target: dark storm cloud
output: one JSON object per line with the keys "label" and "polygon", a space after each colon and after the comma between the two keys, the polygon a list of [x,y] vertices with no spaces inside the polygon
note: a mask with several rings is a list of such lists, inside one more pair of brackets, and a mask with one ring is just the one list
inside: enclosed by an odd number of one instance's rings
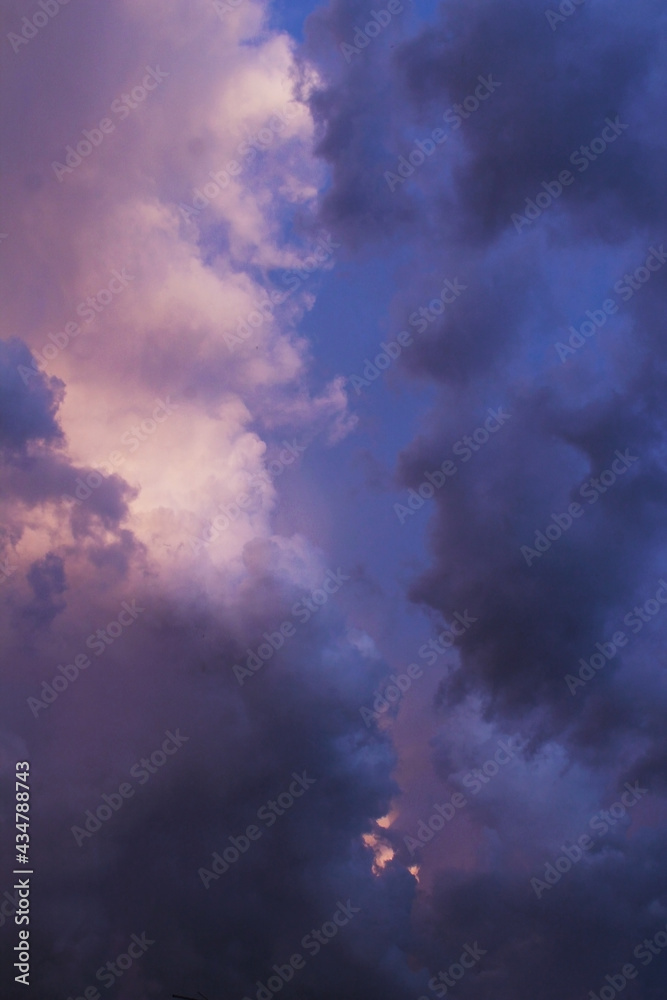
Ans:
{"label": "dark storm cloud", "polygon": [[415,207],[392,198],[383,177],[391,153],[395,111],[402,103],[401,87],[387,69],[387,62],[403,32],[402,15],[397,15],[385,33],[375,38],[347,63],[341,51],[341,44],[353,42],[356,26],[365,24],[369,16],[368,3],[335,0],[329,6],[315,12],[307,19],[305,54],[315,58],[327,75],[329,85],[315,92],[309,103],[318,129],[316,151],[331,167],[334,182],[322,202],[321,215],[326,224],[335,225],[353,245],[361,243],[372,233],[375,237],[391,236],[398,221],[417,222],[417,212]]}
{"label": "dark storm cloud", "polygon": [[[570,22],[551,31],[543,9],[522,0],[487,0],[473,6],[459,1],[442,5],[436,23],[424,27],[415,37],[391,49],[370,44],[343,74],[325,44],[326,30],[330,33],[329,48],[350,20],[349,4],[332,4],[327,15],[311,15],[309,43],[329,73],[329,83],[311,102],[323,134],[317,151],[332,165],[333,183],[323,202],[323,217],[351,241],[396,236],[405,229],[453,233],[464,243],[488,242],[513,225],[509,219],[566,168],[576,177],[562,197],[579,232],[614,243],[623,240],[631,224],[647,225],[665,219],[661,184],[667,153],[655,125],[664,113],[664,70],[660,61],[660,34],[665,22],[661,3],[645,0],[630,8],[625,4],[585,5]],[[404,183],[388,187],[384,171],[395,171],[398,155],[406,156],[438,126],[448,133],[449,145],[437,147]],[[601,156],[573,165],[569,156],[599,136],[608,118],[626,125]],[[474,94],[480,75],[498,82],[489,102],[443,125],[443,112]]]}
{"label": "dark storm cloud", "polygon": [[[456,2],[441,6],[437,21],[400,46],[378,74],[379,49],[360,58],[317,99],[325,134],[319,151],[332,162],[334,183],[323,212],[337,215],[344,235],[357,223],[366,232],[365,211],[383,217],[375,196],[363,194],[378,165],[363,155],[366,116],[378,111],[381,92],[393,70],[395,103],[379,115],[386,149],[402,131],[416,136],[437,111],[473,92],[477,74],[490,73],[501,84],[487,105],[469,114],[458,131],[465,155],[440,176],[427,163],[394,194],[417,209],[430,195],[429,211],[417,215],[413,228],[393,219],[395,239],[411,239],[431,263],[440,257],[444,273],[458,273],[468,288],[442,318],[432,316],[425,331],[411,318],[416,344],[401,363],[447,387],[424,440],[414,441],[401,458],[399,482],[418,488],[426,470],[437,468],[463,433],[473,431],[487,407],[502,402],[512,414],[510,426],[481,450],[436,497],[432,568],[413,588],[413,598],[447,614],[460,606],[473,605],[482,623],[462,639],[462,668],[447,682],[450,697],[481,691],[489,712],[521,713],[536,702],[544,735],[569,725],[575,712],[586,714],[588,699],[615,698],[608,690],[613,671],[574,704],[562,676],[605,632],[614,616],[652,580],[653,554],[664,546],[665,469],[660,454],[665,417],[664,376],[647,354],[648,344],[660,351],[666,275],[658,273],[626,303],[614,292],[618,315],[581,353],[562,365],[553,346],[572,335],[568,325],[586,318],[584,302],[593,310],[627,267],[630,245],[659,246],[663,201],[657,180],[665,149],[654,141],[657,120],[665,120],[659,53],[664,14],[660,4],[584,6],[571,21],[552,31],[543,10],[523,2],[489,2],[473,5]],[[583,499],[584,517],[529,566],[519,551],[575,500],[586,481],[608,469],[617,449],[629,448],[641,461],[591,506]],[[542,215],[517,233],[509,217],[567,167],[575,179]],[[612,256],[575,300],[562,276],[574,271],[583,235],[590,261],[609,244]],[[583,172],[569,161],[569,155],[617,117],[629,124]],[[424,280],[417,268],[406,269],[414,303],[430,301]],[[616,706],[609,719],[619,726],[632,723],[633,708]],[[430,226],[435,217],[449,234],[446,247]],[[452,153],[446,145],[432,156],[444,160]],[[599,352],[610,350],[601,378]],[[493,243],[505,231],[503,250]]]}
{"label": "dark storm cloud", "polygon": [[[455,102],[469,93],[476,71],[491,73],[502,84],[487,112],[473,112],[461,127],[469,156],[455,171],[460,237],[490,239],[507,227],[511,213],[523,210],[526,198],[533,198],[544,181],[553,181],[563,169],[575,170],[575,180],[564,196],[571,211],[582,216],[581,228],[610,240],[622,239],[627,225],[656,222],[656,211],[664,220],[664,208],[659,178],[665,166],[665,151],[646,141],[646,123],[663,112],[664,100],[659,59],[662,4],[649,0],[629,7],[620,3],[585,5],[572,22],[550,30],[542,7],[519,0],[508,3],[489,0],[473,6],[456,1],[443,7],[441,25],[405,45],[397,56],[398,68],[404,72],[411,106],[417,109],[436,105],[449,93]],[[614,121],[617,115],[629,128],[612,141],[607,151],[581,171],[569,161],[570,154],[599,135],[608,116]]]}
{"label": "dark storm cloud", "polygon": [[[456,752],[449,729],[478,706],[487,723],[524,735],[526,768],[533,768],[557,746],[560,764],[553,787],[532,786],[529,771],[512,787],[470,804],[465,818],[481,872],[441,872],[432,897],[416,910],[417,954],[434,971],[455,962],[465,943],[477,940],[489,953],[455,988],[462,997],[540,998],[596,994],[632,955],[635,945],[665,927],[665,838],[652,832],[618,830],[538,901],[528,881],[561,853],[562,818],[598,808],[605,788],[639,778],[657,796],[664,793],[667,756],[661,650],[667,625],[652,603],[666,564],[665,266],[639,272],[652,246],[662,255],[666,213],[662,181],[665,168],[664,6],[656,2],[583,4],[552,32],[543,5],[495,0],[473,3],[441,3],[437,19],[391,53],[369,52],[345,73],[332,74],[313,104],[323,133],[319,151],[333,171],[321,211],[337,237],[376,253],[390,245],[402,253],[400,302],[429,305],[431,270],[460,278],[470,289],[420,331],[401,305],[416,342],[395,367],[436,383],[441,395],[417,437],[398,458],[397,485],[401,504],[482,423],[489,407],[503,406],[512,416],[503,429],[456,460],[457,472],[396,530],[418,532],[417,520],[429,519],[431,567],[412,584],[411,597],[441,620],[466,607],[479,621],[459,639],[460,664],[446,673],[436,698],[444,729],[431,744],[435,768],[449,794],[457,787],[452,768],[480,766],[474,752]],[[491,74],[501,86],[392,192],[382,176],[441,124],[443,111],[472,93],[479,74]],[[511,219],[567,168],[574,177],[517,228]],[[658,958],[631,987],[644,1000],[659,995]],[[453,820],[423,864],[432,871],[458,836]],[[401,839],[416,829],[400,819],[388,836],[404,862],[411,863]],[[617,462],[620,451],[629,465],[604,490],[591,486]],[[601,652],[620,629],[628,640],[599,667]],[[565,681],[598,656],[574,694]],[[365,155],[364,135],[376,133],[382,130],[373,155]],[[449,954],[446,964],[423,943],[429,937]],[[598,311],[606,298],[619,308],[602,320]],[[590,144],[605,129],[604,150],[597,155]],[[536,552],[536,536],[551,524],[549,537]],[[567,522],[569,505],[577,502],[581,513]],[[631,294],[615,284],[629,273]],[[589,777],[585,788],[574,779],[583,769]]]}
{"label": "dark storm cloud", "polygon": [[[661,550],[667,540],[663,512],[667,483],[664,464],[654,453],[660,437],[652,422],[654,413],[636,412],[634,396],[625,402],[612,394],[602,403],[578,411],[576,420],[545,391],[536,398],[512,398],[506,405],[511,417],[507,425],[474,452],[458,451],[467,458],[437,495],[438,513],[431,539],[436,562],[413,588],[412,597],[443,611],[469,606],[481,621],[462,638],[463,665],[448,682],[449,694],[459,697],[478,689],[486,692],[489,710],[522,714],[535,705],[543,737],[550,733],[549,711],[558,713],[558,726],[570,724],[575,713],[585,710],[587,700],[606,693],[617,663],[575,702],[563,679],[578,666],[579,657],[595,651],[595,644],[608,638],[613,621],[622,624],[623,616],[655,579],[653,553]],[[450,421],[447,446],[437,428],[431,441],[414,443],[403,457],[401,476],[405,483],[417,488],[425,474],[452,456],[452,444],[481,422],[472,408]],[[612,465],[625,468],[615,452],[629,455],[630,465],[607,490],[589,485]],[[554,513],[565,527],[541,555],[534,547],[536,534],[551,524]],[[569,504],[578,502],[581,513],[567,525]],[[599,737],[605,741],[614,738],[612,726]]]}
{"label": "dark storm cloud", "polygon": [[[80,996],[102,964],[122,951],[127,943],[117,929],[146,934],[156,943],[137,964],[137,986],[194,995],[199,988],[208,998],[256,996],[257,986],[299,952],[307,963],[294,977],[293,988],[303,997],[403,997],[419,988],[404,959],[410,945],[409,916],[416,883],[400,865],[381,880],[371,874],[372,855],[360,842],[373,817],[384,815],[397,788],[389,775],[394,761],[389,741],[370,734],[359,720],[359,705],[367,701],[385,664],[377,664],[371,677],[340,632],[337,612],[325,608],[241,687],[231,670],[248,648],[260,645],[263,634],[239,628],[235,609],[215,610],[193,594],[189,608],[147,598],[137,602],[146,611],[98,666],[93,666],[35,720],[34,742],[39,743],[49,726],[64,727],[62,758],[41,779],[60,787],[60,771],[77,774],[58,806],[44,817],[50,873],[42,878],[35,948],[58,914],[57,944],[45,973],[45,983]],[[286,591],[263,570],[253,610],[267,621],[287,619],[298,590]],[[129,779],[136,793],[79,846],[70,830]],[[161,746],[165,725],[186,739],[177,753],[145,781],[130,777],[132,765]],[[302,939],[331,919],[340,902],[359,911],[317,955]],[[262,833],[206,888],[198,871],[214,869],[214,852],[223,853],[254,824]],[[296,773],[314,784],[269,825],[257,811],[288,790]],[[65,898],[76,899],[78,885],[84,906],[63,906],[63,883],[68,886]],[[175,706],[170,690],[184,676],[188,679]],[[89,763],[80,761],[80,745],[88,747]],[[100,612],[90,609],[86,619],[97,622]],[[98,934],[88,936],[91,920]]]}
{"label": "dark storm cloud", "polygon": [[[102,476],[90,469],[73,466],[61,452],[37,448],[28,456],[19,456],[4,465],[0,499],[8,503],[10,508],[13,502],[17,501],[30,508],[40,504],[51,502],[64,509],[70,509],[73,532],[80,537],[88,531],[93,520],[98,519],[108,528],[118,524],[127,513],[127,500],[136,493],[119,475],[113,475],[100,482]],[[85,500],[78,500],[77,491],[81,489],[80,483],[91,475],[98,488],[92,489]]]}
{"label": "dark storm cloud", "polygon": [[[58,442],[63,438],[55,418],[56,412],[63,396],[64,385],[60,380],[37,373],[32,368],[32,356],[27,346],[17,338],[7,341],[0,341],[0,445],[9,452],[21,452],[30,441]],[[30,378],[22,378],[19,370],[21,366],[32,373]]]}
{"label": "dark storm cloud", "polygon": [[[527,869],[521,877],[485,873],[471,876],[449,871],[441,875],[435,888],[430,907],[419,928],[426,940],[439,941],[444,929],[449,957],[444,969],[459,956],[464,943],[476,940],[487,953],[457,987],[457,995],[476,1000],[492,995],[502,1000],[528,996],[541,1000],[559,1000],[564,996],[588,996],[609,985],[606,976],[617,976],[626,963],[634,964],[636,973],[629,995],[647,1000],[659,995],[664,974],[660,957],[643,947],[639,957],[634,950],[666,927],[664,900],[667,889],[665,836],[646,833],[629,844],[622,838],[608,834],[537,898],[529,879],[544,876],[546,866],[564,855],[558,847],[533,869]],[[431,953],[430,964],[438,960]]]}

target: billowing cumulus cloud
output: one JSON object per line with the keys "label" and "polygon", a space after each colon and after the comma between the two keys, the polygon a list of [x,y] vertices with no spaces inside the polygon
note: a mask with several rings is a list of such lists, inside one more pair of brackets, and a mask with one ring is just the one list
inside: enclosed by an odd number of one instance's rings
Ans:
{"label": "billowing cumulus cloud", "polygon": [[[99,11],[67,3],[43,23],[15,2],[6,11],[8,64],[0,253],[5,310],[0,345],[0,624],[7,661],[0,744],[3,786],[11,802],[16,759],[32,763],[31,986],[44,994],[80,998],[88,988],[125,1000],[181,994],[268,1000],[279,991],[310,998],[443,996],[552,998],[599,991],[630,961],[639,969],[625,995],[658,996],[661,957],[635,948],[665,929],[663,612],[665,529],[664,295],[664,13],[656,2],[579,4],[559,20],[522,0],[377,7],[341,0],[303,10],[304,42],[271,24],[278,7],[256,2],[119,1]],[[352,356],[403,331],[410,336],[360,400],[346,378]],[[14,945],[12,876],[6,875],[0,931]],[[12,872],[12,813],[8,813],[2,871]]]}
{"label": "billowing cumulus cloud", "polygon": [[[394,992],[412,977],[396,939],[406,938],[414,882],[401,868],[379,885],[361,838],[394,795],[392,747],[360,727],[358,710],[375,683],[345,637],[345,605],[365,583],[355,568],[335,566],[305,536],[274,534],[275,479],[316,443],[335,447],[354,427],[341,377],[312,388],[309,344],[296,330],[341,247],[312,215],[324,171],[310,152],[314,127],[306,99],[317,77],[297,66],[290,36],[267,30],[263,6],[249,2],[225,20],[208,4],[118,4],[98,18],[66,8],[47,28],[60,56],[41,55],[40,37],[15,56],[43,72],[52,100],[33,108],[19,68],[13,83],[32,125],[10,157],[5,279],[11,300],[3,349],[3,541],[8,553],[3,630],[11,666],[3,731],[3,782],[13,781],[11,754],[30,758],[44,839],[34,843],[34,865],[42,865],[41,906],[31,917],[31,945],[39,988],[75,996],[94,984],[126,996],[163,995],[173,989],[246,992],[300,950],[308,960],[300,988]],[[342,938],[319,958],[300,942],[334,916]],[[101,968],[128,950],[133,936],[153,942],[123,975]],[[215,858],[233,851],[231,837],[245,849],[223,878]],[[2,923],[11,929],[11,880]],[[262,842],[244,836],[254,819]]]}

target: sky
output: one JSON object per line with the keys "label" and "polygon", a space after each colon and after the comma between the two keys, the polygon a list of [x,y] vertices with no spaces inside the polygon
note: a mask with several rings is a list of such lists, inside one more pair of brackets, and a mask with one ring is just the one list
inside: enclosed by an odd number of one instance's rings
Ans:
{"label": "sky", "polygon": [[0,909],[3,998],[273,1000],[433,1000],[662,1000],[667,963],[667,673],[667,395],[666,10],[658,0],[568,0],[549,6],[527,0],[111,0],[107,3],[3,0],[0,116],[0,634],[2,638]]}

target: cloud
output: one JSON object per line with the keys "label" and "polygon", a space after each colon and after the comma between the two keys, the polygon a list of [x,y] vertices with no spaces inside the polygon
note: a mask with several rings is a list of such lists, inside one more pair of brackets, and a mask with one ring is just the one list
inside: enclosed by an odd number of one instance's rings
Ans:
{"label": "cloud", "polygon": [[[79,995],[137,932],[157,942],[118,982],[118,995],[131,1000],[173,992],[248,996],[348,899],[360,912],[294,979],[295,988],[316,997],[416,997],[471,939],[489,953],[460,985],[461,996],[553,996],[596,988],[623,945],[637,942],[662,915],[664,847],[659,833],[665,750],[659,644],[648,630],[574,700],[563,677],[664,574],[664,270],[626,302],[613,285],[661,239],[664,95],[657,3],[587,5],[556,33],[526,1],[442,4],[431,23],[398,21],[348,65],[339,50],[366,10],[338,0],[311,16],[305,47],[267,26],[265,5],[248,0],[222,19],[208,2],[129,0],[99,12],[72,5],[18,53],[10,75],[4,123],[9,135],[4,286],[9,304],[0,351],[3,553],[15,566],[0,592],[0,627],[9,665],[1,741],[2,781],[12,782],[14,759],[31,759],[40,826],[34,849],[41,882],[33,937],[41,989]],[[274,518],[280,486],[265,479],[252,504],[201,551],[191,541],[265,469],[284,438],[336,447],[355,426],[341,378],[317,385],[311,347],[298,328],[316,293],[306,281],[230,351],[230,340],[271,295],[278,274],[305,266],[323,228],[340,244],[336,256],[366,266],[380,250],[393,273],[391,311],[416,337],[391,374],[435,386],[431,409],[397,459],[396,485],[413,488],[498,406],[512,414],[507,427],[467,459],[429,507],[428,565],[408,593],[434,626],[467,608],[478,619],[442,672],[431,713],[433,774],[421,775],[407,752],[431,735],[422,718],[401,738],[367,729],[358,715],[394,667],[347,637],[351,613],[376,586],[371,569],[342,568],[353,579],[277,649],[252,682],[239,686],[233,668],[274,634],[335,566],[305,533],[280,534]],[[416,808],[397,776],[412,775],[426,803],[486,759],[486,741],[509,729],[525,736],[526,750],[420,861],[420,888],[400,849]],[[652,796],[583,864],[541,900],[531,899],[530,878],[628,780],[647,781]],[[312,790],[206,891],[197,873],[304,769],[317,780]],[[70,832],[178,727],[189,738],[182,751],[80,848]],[[394,192],[383,175],[490,73],[502,85]],[[518,232],[511,218],[617,115],[630,127],[538,216]],[[620,311],[565,363],[553,346],[612,294]],[[528,566],[520,550],[578,498],[585,513]],[[466,283],[466,294],[419,333],[413,310],[432,301],[445,277]],[[580,488],[605,473],[618,450],[639,457],[589,505]],[[380,834],[398,853],[378,874],[362,836]],[[389,482],[368,457],[379,504]],[[117,629],[125,606],[142,608],[132,628]],[[38,358],[43,372],[23,380],[17,367]],[[142,82],[152,68],[162,82],[149,92]],[[82,162],[56,177],[67,156]]]}
{"label": "cloud", "polygon": [[[278,488],[267,481],[254,508],[197,555],[190,539],[266,465],[285,437],[334,446],[355,426],[340,377],[314,389],[309,345],[296,329],[314,294],[306,282],[234,352],[226,340],[273,288],[274,275],[306,265],[318,242],[314,203],[325,173],[311,153],[314,126],[307,101],[315,74],[299,68],[289,36],[267,30],[264,5],[248,2],[225,22],[207,2],[167,5],[117,3],[98,21],[83,7],[49,26],[59,54],[42,56],[36,40],[19,55],[53,95],[47,109],[36,96],[29,134],[12,153],[6,226],[14,245],[4,280],[12,295],[6,322],[29,346],[5,347],[13,402],[6,443],[23,452],[3,480],[10,548],[17,565],[3,599],[0,625],[12,665],[2,740],[31,761],[49,861],[31,941],[53,957],[34,974],[43,989],[78,994],[95,982],[96,970],[126,949],[131,933],[145,933],[156,942],[119,983],[120,996],[192,990],[244,993],[286,958],[349,897],[368,921],[305,969],[303,987],[403,995],[396,982],[413,980],[403,955],[388,942],[405,935],[415,881],[399,867],[380,885],[361,837],[395,792],[391,746],[359,729],[358,710],[376,683],[346,640],[345,605],[322,607],[256,679],[241,689],[232,670],[325,579],[326,558],[304,535],[278,535],[272,521]],[[316,789],[221,885],[206,893],[196,872],[231,836],[244,831],[264,801],[279,794],[294,770],[317,777]],[[181,754],[80,849],[70,832],[177,726],[190,738]],[[194,216],[180,211],[223,169],[229,177]],[[22,384],[16,363],[32,364],[30,352],[44,371]],[[155,90],[134,95],[151,68],[164,75]],[[143,609],[133,627],[117,631],[126,605]],[[11,761],[3,755],[3,782],[12,778]],[[72,173],[51,168],[69,155]],[[285,111],[284,128],[266,124]]]}
{"label": "cloud", "polygon": [[[59,380],[36,373],[32,367],[32,358],[26,345],[16,338],[6,342],[0,342],[0,443],[7,454],[24,453],[29,442],[36,441],[54,443],[63,437],[55,419],[55,414],[63,396],[63,384]],[[21,377],[21,367],[26,371],[26,378]]]}
{"label": "cloud", "polygon": [[[665,551],[664,275],[637,271],[664,230],[664,203],[657,180],[666,147],[657,130],[665,110],[660,57],[664,19],[658,4],[586,6],[553,33],[543,11],[523,2],[448,3],[389,52],[380,45],[346,69],[327,61],[341,18],[357,14],[353,4],[336,3],[311,18],[310,50],[327,70],[312,103],[320,133],[318,151],[333,173],[320,212],[336,236],[365,259],[383,255],[397,288],[388,311],[416,340],[395,367],[420,389],[434,387],[436,400],[396,462],[396,487],[415,489],[481,424],[490,407],[503,406],[512,416],[506,429],[470,454],[428,506],[428,566],[411,583],[409,597],[432,617],[434,635],[464,607],[479,620],[458,642],[458,658],[443,670],[432,708],[440,724],[430,748],[438,782],[426,776],[421,808],[404,795],[385,837],[400,851],[403,837],[459,786],[460,773],[479,764],[478,738],[517,730],[528,740],[516,784],[492,787],[420,860],[420,879],[428,898],[415,908],[419,955],[433,969],[443,940],[449,963],[467,940],[489,941],[489,958],[459,986],[463,995],[552,996],[597,989],[619,956],[618,941],[641,941],[649,913],[659,922],[662,891],[642,881],[641,851],[651,850],[656,873],[664,868],[662,840],[652,830],[664,815],[663,801],[653,803],[630,836],[624,832],[539,907],[530,901],[524,857],[573,837],[582,808],[590,814],[630,777],[643,776],[657,797],[664,787],[663,697],[656,649],[665,634],[656,621],[574,700],[563,678],[623,624],[625,614],[655,594]],[[443,123],[443,113],[459,104],[466,114],[450,119],[447,141],[391,191],[383,175]],[[555,349],[611,298],[619,309],[595,338],[580,333],[582,348],[564,360]],[[443,278],[457,276],[469,289],[450,309],[424,323],[415,310],[433,300]],[[490,100],[476,110],[463,104],[481,74],[501,83]],[[537,212],[525,206],[566,168],[574,178],[557,197],[540,194]],[[549,526],[549,542],[529,566],[520,551]],[[637,461],[610,486],[608,468],[626,449]],[[540,783],[530,773],[550,753],[560,761],[556,774]],[[606,921],[611,881],[623,899]],[[583,513],[565,529],[563,515],[577,501]],[[607,119],[626,125],[612,141]],[[511,215],[517,212],[529,216],[518,232]],[[623,290],[626,274],[636,283],[632,296]],[[430,952],[419,932],[439,943]],[[414,734],[404,735],[406,750],[412,750]]]}

